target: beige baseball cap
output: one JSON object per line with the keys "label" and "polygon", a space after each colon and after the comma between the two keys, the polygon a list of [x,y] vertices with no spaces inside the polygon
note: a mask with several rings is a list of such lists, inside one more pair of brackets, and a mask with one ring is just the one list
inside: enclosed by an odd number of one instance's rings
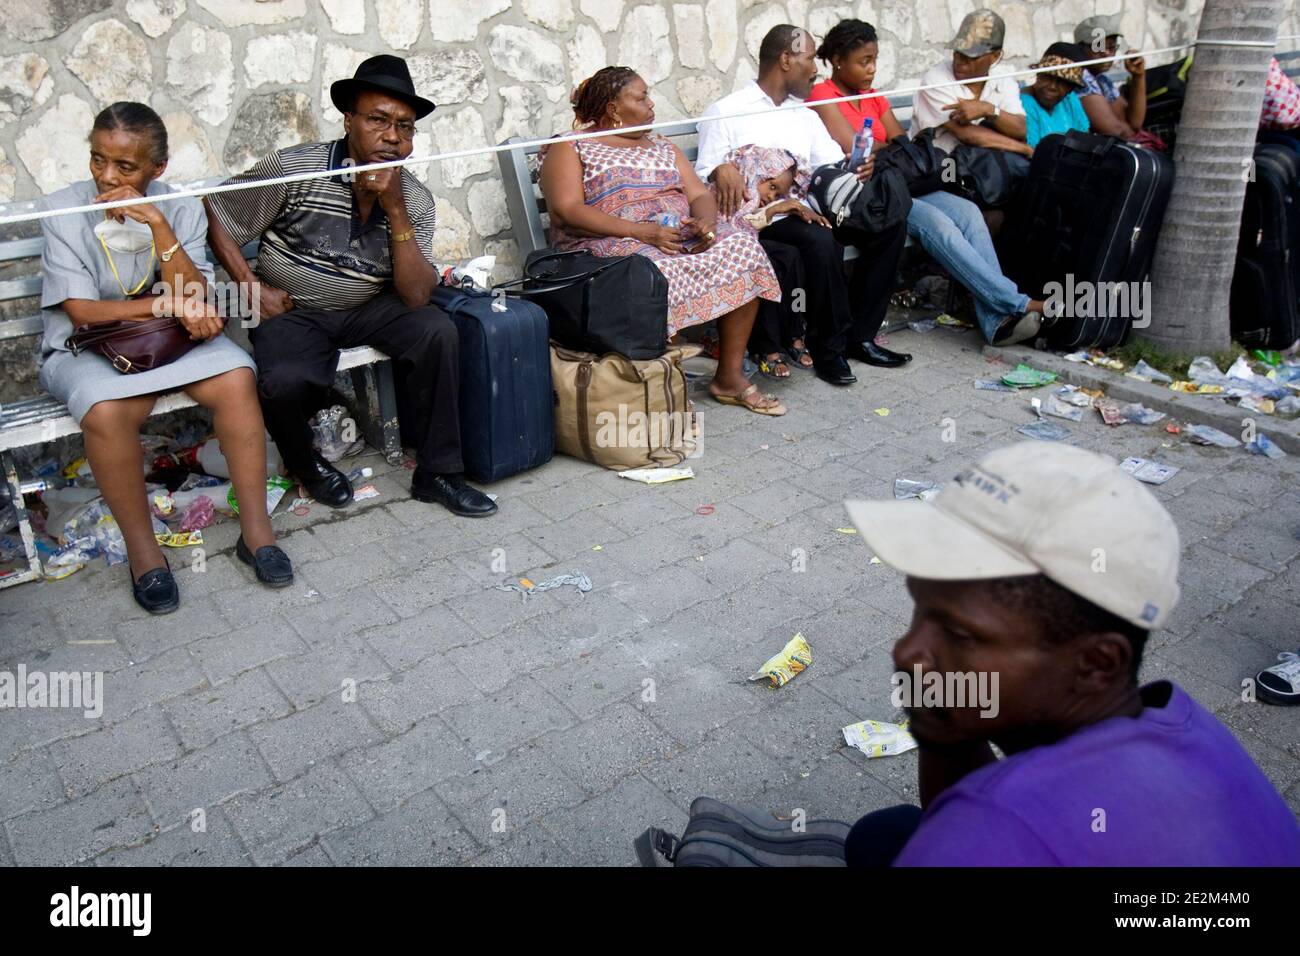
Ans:
{"label": "beige baseball cap", "polygon": [[1106,457],[1065,444],[1028,441],[997,449],[957,475],[930,500],[847,501],[846,508],[861,537],[882,561],[912,577],[940,580],[975,580],[1041,573],[1081,597],[1142,628],[1155,629],[1165,623],[1178,598],[1179,533],[1171,517],[1148,489]]}

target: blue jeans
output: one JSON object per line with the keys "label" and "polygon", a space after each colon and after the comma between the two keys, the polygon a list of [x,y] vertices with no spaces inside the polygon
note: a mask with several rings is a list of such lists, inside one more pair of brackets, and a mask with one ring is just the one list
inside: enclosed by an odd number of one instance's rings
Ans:
{"label": "blue jeans", "polygon": [[978,207],[967,199],[946,192],[934,192],[914,199],[907,223],[908,233],[963,286],[973,294],[977,319],[987,341],[991,343],[998,327],[1007,316],[1026,312],[1030,298],[1019,291],[1014,283],[1003,274],[986,224]]}

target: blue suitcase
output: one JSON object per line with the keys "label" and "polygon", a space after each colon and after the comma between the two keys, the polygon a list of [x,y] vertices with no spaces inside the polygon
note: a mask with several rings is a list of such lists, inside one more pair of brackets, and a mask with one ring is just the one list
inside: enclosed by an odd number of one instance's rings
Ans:
{"label": "blue suitcase", "polygon": [[493,295],[438,285],[433,292],[432,303],[447,313],[457,328],[460,345],[460,409],[462,454],[467,476],[477,482],[492,482],[549,462],[554,452],[554,402],[550,365],[547,315],[536,304],[522,299],[499,297],[507,311],[492,311]]}

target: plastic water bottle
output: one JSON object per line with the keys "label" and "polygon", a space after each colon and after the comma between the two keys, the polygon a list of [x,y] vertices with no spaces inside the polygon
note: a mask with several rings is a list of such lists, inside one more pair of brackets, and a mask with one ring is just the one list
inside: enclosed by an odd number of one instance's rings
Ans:
{"label": "plastic water bottle", "polygon": [[657,215],[654,221],[661,226],[666,228],[677,229],[680,225],[680,218],[677,213],[669,212],[665,212]]}
{"label": "plastic water bottle", "polygon": [[873,144],[873,121],[870,116],[864,119],[862,129],[855,135],[848,167],[850,172],[855,171],[866,161],[870,154]]}
{"label": "plastic water bottle", "polygon": [[[220,449],[218,439],[212,438],[199,447],[197,455],[197,463],[207,474],[223,478],[230,478],[229,467]],[[268,477],[279,475],[282,469],[282,462],[277,446],[267,433],[266,438],[267,472]]]}

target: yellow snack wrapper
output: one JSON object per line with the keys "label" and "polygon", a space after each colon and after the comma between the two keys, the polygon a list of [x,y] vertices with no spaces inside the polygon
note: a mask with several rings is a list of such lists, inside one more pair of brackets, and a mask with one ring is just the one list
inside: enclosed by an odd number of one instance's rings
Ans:
{"label": "yellow snack wrapper", "polygon": [[43,569],[43,577],[47,580],[61,580],[79,571],[86,566],[84,563],[74,563],[72,564],[57,566],[46,564]]}
{"label": "yellow snack wrapper", "polygon": [[180,548],[196,545],[201,545],[203,541],[201,530],[195,530],[190,532],[156,533],[155,537],[159,544],[165,547]]}
{"label": "yellow snack wrapper", "polygon": [[780,653],[772,657],[761,666],[759,670],[748,678],[751,681],[768,680],[773,688],[778,688],[786,684],[795,676],[812,664],[811,649],[801,633],[797,634],[787,643]]}
{"label": "yellow snack wrapper", "polygon": [[1176,381],[1169,385],[1170,389],[1179,392],[1201,394],[1221,394],[1225,389],[1221,385],[1202,384],[1198,384],[1188,381]]}
{"label": "yellow snack wrapper", "polygon": [[905,720],[898,724],[872,720],[865,720],[845,727],[842,731],[846,744],[860,750],[869,758],[897,755],[917,747],[917,742],[907,729],[909,721]]}
{"label": "yellow snack wrapper", "polygon": [[62,476],[70,481],[75,479],[89,472],[88,460],[84,457],[79,457],[63,469]]}

